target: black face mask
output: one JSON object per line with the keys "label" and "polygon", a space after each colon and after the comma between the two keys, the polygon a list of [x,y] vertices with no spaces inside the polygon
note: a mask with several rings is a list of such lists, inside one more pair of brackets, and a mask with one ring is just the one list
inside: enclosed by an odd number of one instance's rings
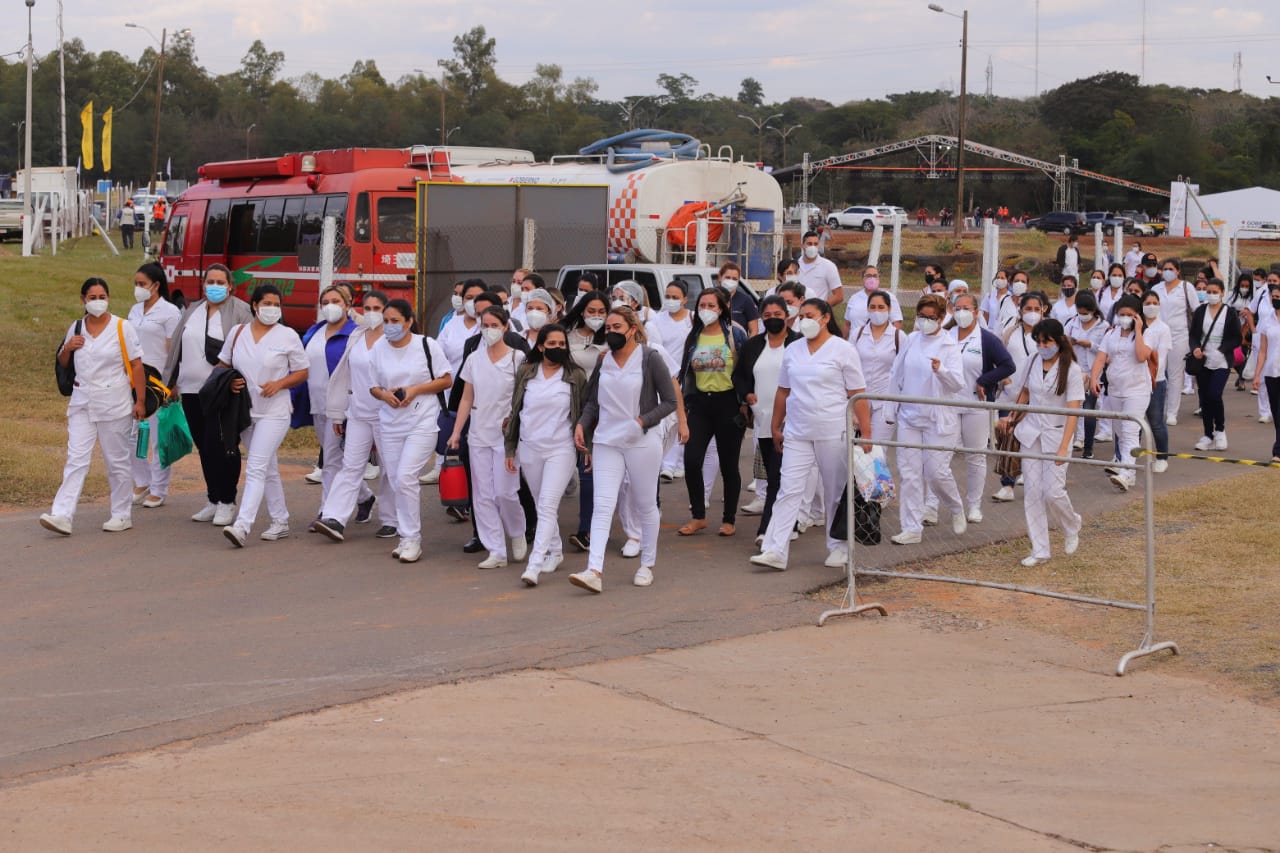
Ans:
{"label": "black face mask", "polygon": [[785,319],[776,317],[771,317],[763,320],[763,325],[767,333],[772,334],[778,334],[782,332],[785,327]]}
{"label": "black face mask", "polygon": [[1273,297],[1271,301],[1272,307],[1280,311],[1280,297]]}
{"label": "black face mask", "polygon": [[927,285],[931,285],[937,280],[937,276],[933,274],[925,273],[924,280]]}
{"label": "black face mask", "polygon": [[615,352],[623,348],[627,345],[628,339],[624,333],[611,331],[606,333],[605,338],[605,342],[611,351]]}
{"label": "black face mask", "polygon": [[1060,291],[1062,296],[1068,298],[1072,296],[1076,293],[1076,288],[1072,287],[1062,287]]}
{"label": "black face mask", "polygon": [[548,348],[544,349],[543,354],[547,361],[555,365],[563,365],[567,363],[570,355],[568,349],[562,348]]}

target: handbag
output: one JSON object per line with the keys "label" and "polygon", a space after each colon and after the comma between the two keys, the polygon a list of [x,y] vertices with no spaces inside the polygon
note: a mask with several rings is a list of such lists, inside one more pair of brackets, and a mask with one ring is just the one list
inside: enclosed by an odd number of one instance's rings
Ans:
{"label": "handbag", "polygon": [[[61,344],[56,352],[54,362],[56,383],[61,396],[69,396],[73,393],[75,382],[76,373],[74,361],[74,353],[70,353],[67,366],[62,366],[57,357],[61,352],[63,348]],[[74,327],[74,336],[82,335],[82,320],[77,320]]]}
{"label": "handbag", "polygon": [[[1193,377],[1198,377],[1205,368],[1208,356],[1203,355],[1199,357],[1195,356],[1193,352],[1188,352],[1184,359],[1184,369],[1186,374]],[[1226,306],[1221,306],[1217,315],[1213,319],[1205,333],[1198,348],[1203,353],[1212,332],[1218,321],[1228,309]]]}
{"label": "handbag", "polygon": [[157,418],[157,451],[162,468],[168,468],[179,459],[191,453],[193,448],[193,440],[182,405],[177,403],[169,403],[160,408]]}
{"label": "handbag", "polygon": [[[437,416],[437,437],[435,451],[439,456],[444,457],[454,452],[448,448],[448,442],[453,432],[456,422],[457,413],[449,411],[447,402],[442,391],[436,394],[439,407],[439,412]],[[423,335],[423,347],[431,381],[435,381],[434,365],[427,337]],[[464,429],[460,442],[458,453],[465,452],[466,444],[466,433]]]}
{"label": "handbag", "polygon": [[[144,403],[146,417],[150,418],[171,395],[171,391],[163,382],[158,369],[144,363],[145,382],[144,387]],[[126,372],[129,378],[131,389],[133,384],[133,370],[131,362],[128,357],[123,332],[123,320],[118,320],[117,331],[120,348]],[[136,388],[131,393],[136,403]]]}
{"label": "handbag", "polygon": [[[860,490],[854,489],[854,540],[858,545],[873,546],[881,543],[881,517],[882,507],[880,503],[874,501],[868,502],[863,499]],[[848,509],[848,491],[847,487],[837,505],[829,531],[831,538],[843,541],[848,541],[847,519]]]}
{"label": "handbag", "polygon": [[[1015,434],[1015,430],[1018,419],[1011,418],[1007,421],[997,421],[995,431],[997,450],[1012,453],[1020,453],[1021,445]],[[1015,478],[1022,474],[1022,459],[1018,456],[998,456],[994,465],[994,473],[1000,477]]]}
{"label": "handbag", "polygon": [[211,337],[208,332],[209,318],[207,309],[206,307],[205,313],[204,356],[208,364],[215,367],[219,362],[219,357],[224,341]]}

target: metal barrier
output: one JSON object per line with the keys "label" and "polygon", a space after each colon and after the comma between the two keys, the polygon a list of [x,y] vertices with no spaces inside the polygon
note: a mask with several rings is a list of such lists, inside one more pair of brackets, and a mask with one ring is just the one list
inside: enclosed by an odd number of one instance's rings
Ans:
{"label": "metal barrier", "polygon": [[[1145,600],[1141,602],[1118,601],[1032,587],[968,578],[888,570],[856,568],[854,477],[855,446],[866,444],[876,446],[961,453],[978,453],[990,456],[1057,461],[1059,457],[1047,454],[1003,451],[993,447],[975,448],[909,443],[873,437],[868,440],[860,438],[848,442],[847,558],[846,569],[848,585],[843,607],[821,613],[817,624],[821,627],[830,617],[875,611],[887,616],[886,606],[878,602],[859,602],[856,581],[858,575],[950,583],[1003,590],[1145,613],[1145,632],[1139,647],[1121,656],[1115,674],[1123,676],[1130,661],[1162,651],[1179,652],[1177,644],[1169,641],[1156,642],[1154,503],[1154,485],[1150,462],[1154,452],[1153,435],[1144,417],[1120,412],[1088,410],[1088,417],[1135,423],[1139,429],[1141,447],[1134,450],[1135,460],[1113,461],[1073,458],[1068,464],[1122,469],[1142,472],[1144,480],[1143,496],[1145,541]],[[850,398],[846,410],[846,435],[855,436],[854,405],[860,401],[927,405],[969,410],[1002,411],[1084,417],[1086,410],[964,400],[939,399],[864,393]]]}

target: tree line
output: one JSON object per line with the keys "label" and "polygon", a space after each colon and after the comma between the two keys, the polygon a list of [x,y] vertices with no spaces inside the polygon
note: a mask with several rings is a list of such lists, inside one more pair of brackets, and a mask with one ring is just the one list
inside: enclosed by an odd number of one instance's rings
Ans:
{"label": "tree line", "polygon": [[[771,102],[757,79],[745,78],[734,96],[701,92],[698,80],[688,74],[659,74],[650,90],[615,101],[602,100],[592,78],[568,78],[559,64],[539,64],[531,80],[518,86],[497,76],[497,42],[480,26],[455,37],[443,75],[443,95],[449,144],[531,149],[540,159],[574,151],[591,142],[632,128],[655,127],[688,133],[711,145],[774,166],[794,165],[806,151],[815,159],[929,133],[955,134],[958,101],[950,91],[908,92],[838,105],[806,96]],[[1191,176],[1206,193],[1254,185],[1280,186],[1280,102],[1235,92],[1141,84],[1133,74],[1107,72],[1062,85],[1034,99],[969,96],[968,138],[1052,162],[1065,153],[1084,168],[1163,188],[1178,175]],[[197,166],[206,162],[321,148],[434,144],[440,141],[441,75],[414,73],[389,82],[369,57],[335,80],[311,72],[283,79],[284,55],[255,40],[235,71],[216,76],[200,65],[192,34],[175,35],[166,50],[159,158],[161,169],[171,161],[173,177],[195,180]],[[135,60],[110,50],[94,54],[78,39],[65,43],[69,157],[79,150],[79,108],[92,99],[98,112],[114,107],[113,180],[145,184],[151,160],[157,52],[149,47]],[[824,207],[875,201],[935,209],[955,201],[951,184],[917,174],[832,169],[814,183],[811,197]],[[1015,212],[1049,210],[1053,196],[1050,182],[1035,172],[984,172],[969,176],[971,202],[984,206],[1007,204]],[[59,161],[57,54],[38,57],[34,81],[33,160],[39,166]],[[20,57],[0,60],[0,173],[17,170],[25,99],[25,67]],[[1081,207],[1160,209],[1161,200],[1093,183],[1084,188]],[[871,165],[917,166],[918,155],[906,152]],[[762,133],[741,115],[762,119],[780,113]],[[99,159],[86,178],[104,177]],[[967,166],[1002,165],[969,158]]]}

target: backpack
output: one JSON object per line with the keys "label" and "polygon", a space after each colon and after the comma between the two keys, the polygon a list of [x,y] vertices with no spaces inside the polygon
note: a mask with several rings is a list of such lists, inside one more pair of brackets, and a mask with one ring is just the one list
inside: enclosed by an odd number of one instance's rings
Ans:
{"label": "backpack", "polygon": [[[71,396],[75,385],[76,371],[74,361],[74,352],[70,354],[67,366],[63,368],[57,357],[64,345],[60,345],[55,355],[55,377],[58,389],[61,395],[65,397]],[[82,328],[83,320],[77,320],[74,327],[74,336],[82,335]]]}

